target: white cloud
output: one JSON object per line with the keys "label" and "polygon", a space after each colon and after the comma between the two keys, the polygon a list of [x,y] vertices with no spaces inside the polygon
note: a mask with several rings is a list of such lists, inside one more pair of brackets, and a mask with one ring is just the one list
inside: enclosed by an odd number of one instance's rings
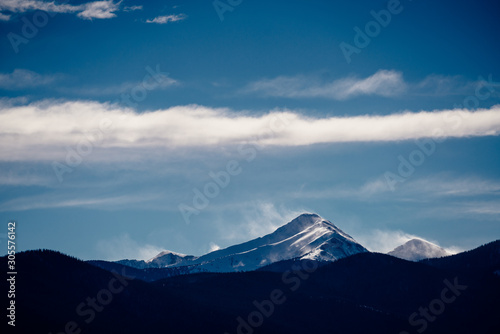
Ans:
{"label": "white cloud", "polygon": [[0,88],[2,89],[13,90],[34,87],[38,87],[48,85],[61,78],[61,75],[42,75],[32,71],[24,69],[16,69],[11,73],[0,73]]}
{"label": "white cloud", "polygon": [[[120,7],[121,1],[116,3],[112,0],[98,1],[90,2],[78,5],[64,4],[59,4],[53,1],[50,2],[38,0],[3,0],[0,4],[0,12],[22,13],[30,11],[40,10],[55,13],[77,13],[77,16],[84,19],[103,19],[112,18],[116,16],[115,12],[119,11]],[[0,13],[2,15],[8,15],[4,13]]]}
{"label": "white cloud", "polygon": [[100,19],[106,19],[116,17],[115,12],[119,10],[120,3],[115,3],[111,0],[109,1],[97,1],[84,4],[83,10],[77,16],[81,18],[87,19],[91,19],[95,18]]}
{"label": "white cloud", "polygon": [[281,226],[284,225],[304,212],[300,210],[292,210],[282,207],[277,207],[272,203],[259,201],[252,204],[251,210],[244,215],[246,234],[251,237],[258,237],[266,234],[271,233]]}
{"label": "white cloud", "polygon": [[141,5],[137,5],[133,6],[128,6],[124,7],[124,11],[128,12],[131,11],[142,10],[143,8],[143,6]]}
{"label": "white cloud", "polygon": [[4,14],[0,12],[0,21],[9,21],[11,17],[10,15]]}
{"label": "white cloud", "polygon": [[349,117],[310,118],[291,111],[274,111],[261,115],[252,115],[247,112],[235,112],[228,109],[215,109],[196,105],[180,106],[150,112],[136,113],[131,109],[105,103],[82,101],[63,102],[50,100],[44,100],[21,106],[0,106],[0,159],[5,161],[50,160],[64,158],[68,146],[75,147],[83,142],[94,143],[91,150],[99,149],[108,150],[105,155],[115,160],[124,150],[135,149],[148,152],[147,148],[215,147],[221,145],[299,146],[326,143],[397,141],[436,136],[438,129],[440,137],[492,136],[500,134],[500,106],[473,111],[463,110],[446,110],[409,112],[380,116],[369,115]]}
{"label": "white cloud", "polygon": [[406,85],[403,79],[401,72],[385,70],[379,70],[374,74],[366,78],[358,78],[353,76],[336,80],[332,82],[321,82],[316,78],[308,76],[296,76],[292,77],[282,76],[272,79],[266,79],[257,81],[250,84],[242,91],[248,93],[258,93],[267,96],[294,98],[314,98],[318,97],[339,100],[343,100],[362,95],[394,96],[403,93],[406,89]]}
{"label": "white cloud", "polygon": [[3,0],[0,4],[0,11],[9,11],[15,13],[21,13],[29,11],[40,10],[49,12],[64,13],[70,13],[78,11],[79,6],[75,6],[70,4],[56,4],[53,0],[52,2],[48,2],[40,0]]}
{"label": "white cloud", "polygon": [[124,259],[130,259],[147,260],[157,255],[165,249],[149,244],[140,244],[134,240],[126,233],[107,240],[101,240],[96,243],[96,248],[101,255],[102,260],[114,261]]}
{"label": "white cloud", "polygon": [[233,243],[238,242],[244,242],[254,238],[260,237],[273,232],[278,228],[289,222],[308,210],[291,210],[282,206],[276,207],[273,203],[260,201],[246,203],[241,206],[241,221],[234,223],[229,230],[226,224],[219,225],[221,239],[228,240]]}
{"label": "white cloud", "polygon": [[172,22],[176,22],[185,20],[187,17],[187,15],[183,14],[172,14],[174,15],[158,16],[151,20],[148,19],[146,22],[149,23],[166,24]]}
{"label": "white cloud", "polygon": [[222,248],[213,242],[210,242],[209,245],[209,251],[207,252],[211,252],[216,251]]}
{"label": "white cloud", "polygon": [[456,254],[466,251],[468,249],[462,248],[464,247],[455,246],[451,246],[449,247],[441,247],[443,248],[449,253],[453,255]]}

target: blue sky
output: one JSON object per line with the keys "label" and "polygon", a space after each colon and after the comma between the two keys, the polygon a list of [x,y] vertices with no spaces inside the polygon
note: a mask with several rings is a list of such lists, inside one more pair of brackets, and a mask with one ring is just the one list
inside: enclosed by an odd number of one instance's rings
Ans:
{"label": "blue sky", "polygon": [[149,258],[164,249],[197,255],[268,233],[302,212],[314,212],[330,220],[371,250],[387,251],[415,235],[456,251],[467,249],[500,238],[500,128],[499,5],[492,1],[358,1],[339,4],[332,1],[95,1],[58,2],[6,0],[0,4],[0,221],[18,221],[18,249],[51,248],[85,259]]}

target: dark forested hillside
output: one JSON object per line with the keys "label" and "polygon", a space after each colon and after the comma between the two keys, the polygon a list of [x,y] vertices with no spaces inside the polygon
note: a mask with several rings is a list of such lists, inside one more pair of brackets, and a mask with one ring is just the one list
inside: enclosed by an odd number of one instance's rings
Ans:
{"label": "dark forested hillside", "polygon": [[[16,332],[23,333],[220,333],[418,333],[469,333],[471,327],[478,333],[500,333],[500,310],[500,277],[490,270],[478,276],[468,265],[471,256],[490,259],[481,268],[498,263],[498,241],[461,256],[415,263],[376,253],[362,253],[321,266],[311,261],[288,261],[270,271],[265,270],[237,273],[210,273],[182,275],[149,282],[123,276],[53,251],[33,251],[17,254],[18,271],[16,292],[17,318]],[[1,289],[8,289],[4,280]],[[0,265],[6,265],[4,256]]]}

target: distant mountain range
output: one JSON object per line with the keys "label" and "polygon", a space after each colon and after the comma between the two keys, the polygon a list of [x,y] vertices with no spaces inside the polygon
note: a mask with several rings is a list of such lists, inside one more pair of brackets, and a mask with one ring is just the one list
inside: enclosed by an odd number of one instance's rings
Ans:
{"label": "distant mountain range", "polygon": [[291,259],[309,259],[319,261],[334,261],[347,256],[367,251],[366,249],[332,223],[315,214],[303,214],[270,234],[251,240],[247,242],[211,252],[202,256],[198,257],[166,251],[162,252],[152,259],[147,261],[129,260],[121,260],[115,262],[138,269],[153,268],[169,268],[182,267],[191,273],[200,272],[223,272],[246,271],[254,270],[275,262]]}
{"label": "distant mountain range", "polygon": [[[316,214],[302,214],[270,234],[239,244],[227,248],[214,251],[199,257],[177,253],[170,251],[163,251],[153,258],[146,261],[142,260],[119,260],[114,263],[105,261],[91,261],[89,262],[105,269],[119,268],[115,264],[123,265],[137,269],[149,269],[150,280],[182,274],[202,272],[228,272],[249,271],[258,269],[274,263],[286,260],[303,260],[307,259],[322,262],[332,262],[351,255],[369,251],[359,243],[332,223]],[[411,261],[416,261],[427,258],[448,256],[452,255],[442,248],[429,242],[419,239],[412,239],[387,254]],[[168,269],[163,271],[154,270],[159,268]]]}
{"label": "distant mountain range", "polygon": [[[98,261],[82,261],[57,252],[47,250],[29,251],[17,254],[16,309],[17,314],[16,333],[31,333],[165,333],[310,333],[500,333],[500,239],[473,250],[450,256],[416,261],[417,256],[440,256],[439,247],[413,240],[389,253],[413,259],[408,261],[389,255],[370,252],[331,223],[314,214],[304,214],[266,236],[197,257],[166,251],[147,261],[125,260],[116,262]],[[9,291],[8,281],[1,280],[0,289]],[[7,257],[1,257],[0,266],[7,267]]]}

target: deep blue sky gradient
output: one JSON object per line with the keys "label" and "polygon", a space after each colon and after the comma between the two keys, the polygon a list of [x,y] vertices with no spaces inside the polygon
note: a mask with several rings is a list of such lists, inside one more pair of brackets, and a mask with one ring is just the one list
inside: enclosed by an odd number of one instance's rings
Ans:
{"label": "deep blue sky gradient", "polygon": [[[116,18],[83,20],[72,14],[57,14],[16,54],[6,37],[9,32],[20,33],[23,17],[32,18],[33,12],[15,14],[10,21],[0,23],[0,73],[7,74],[20,68],[58,78],[48,85],[18,89],[0,87],[0,98],[24,97],[30,102],[46,99],[116,101],[121,92],[108,88],[141,81],[147,73],[145,67],[158,67],[180,83],[166,89],[151,91],[134,111],[143,112],[190,104],[228,108],[236,112],[260,115],[276,108],[295,110],[312,117],[369,115],[385,115],[405,111],[452,109],[474,93],[474,84],[480,76],[500,82],[499,54],[500,4],[495,1],[458,1],[402,0],[402,13],[393,16],[390,22],[348,65],[339,46],[342,42],[353,44],[355,26],[362,27],[373,19],[369,12],[387,8],[387,1],[244,1],[220,20],[211,1],[123,1],[122,6],[143,5],[143,9],[129,12],[119,11]],[[103,164],[85,161],[60,185],[55,178],[50,163],[0,161],[0,172],[5,174],[36,175],[52,180],[48,184],[27,186],[0,184],[0,223],[14,219],[18,221],[18,249],[51,248],[85,259],[131,256],[119,247],[165,249],[197,255],[207,252],[212,242],[222,247],[254,237],[261,231],[266,232],[283,217],[302,210],[317,212],[363,242],[377,230],[392,232],[399,231],[439,242],[441,246],[469,249],[500,237],[500,192],[468,192],[460,195],[437,195],[435,190],[422,184],[466,184],[500,184],[499,136],[482,137],[447,139],[396,191],[364,196],[353,192],[398,167],[398,155],[406,157],[417,147],[413,141],[329,144],[261,150],[254,161],[248,163],[230,146],[211,150],[197,149],[178,150],[169,156],[160,150],[154,160]],[[389,97],[369,95],[340,100],[319,97],[289,98],[244,93],[245,87],[255,81],[283,76],[304,76],[327,82],[351,76],[364,79],[380,70],[393,70],[401,73],[410,87],[404,94]],[[184,222],[177,207],[179,203],[191,200],[194,189],[209,182],[208,172],[221,170],[230,159],[240,160],[243,170],[189,225]],[[12,200],[27,201],[112,197],[124,195],[146,198],[135,202],[22,209],[13,205]],[[431,76],[448,78],[451,83],[443,93],[430,88],[417,89],[418,84]],[[145,21],[159,15],[186,14],[186,20],[164,24],[149,24]],[[499,85],[496,93],[479,105],[486,109],[500,103]],[[481,212],[463,210],[470,207],[498,208]],[[251,233],[248,226],[257,226]]]}

